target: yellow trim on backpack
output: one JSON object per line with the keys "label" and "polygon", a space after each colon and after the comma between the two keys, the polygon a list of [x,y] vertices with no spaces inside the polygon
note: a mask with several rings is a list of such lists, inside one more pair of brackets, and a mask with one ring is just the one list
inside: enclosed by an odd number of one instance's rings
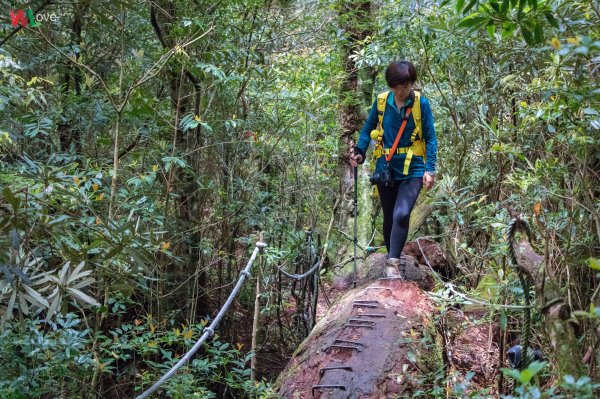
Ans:
{"label": "yellow trim on backpack", "polygon": [[[387,101],[390,91],[385,92],[381,93],[377,96],[377,107],[378,121],[377,128],[371,131],[370,137],[376,142],[376,144],[372,154],[372,159],[371,163],[372,169],[375,169],[376,161],[378,158],[382,156],[383,150],[383,126],[382,124],[385,112]],[[376,185],[374,185],[373,193],[374,197],[378,197],[378,190]]]}
{"label": "yellow trim on backpack", "polygon": [[[413,155],[422,156],[424,156],[424,153],[420,147],[415,148],[411,147],[397,147],[395,153],[396,154],[408,154],[411,149],[413,149]],[[383,155],[389,155],[391,149],[389,148],[385,148],[387,149],[383,149]]]}
{"label": "yellow trim on backpack", "polygon": [[377,100],[377,109],[378,121],[377,128],[371,131],[370,135],[371,139],[375,140],[376,144],[375,148],[373,152],[373,159],[375,160],[379,158],[382,154],[383,146],[383,134],[384,132],[382,123],[383,121],[386,105],[389,94],[389,91],[378,94]]}

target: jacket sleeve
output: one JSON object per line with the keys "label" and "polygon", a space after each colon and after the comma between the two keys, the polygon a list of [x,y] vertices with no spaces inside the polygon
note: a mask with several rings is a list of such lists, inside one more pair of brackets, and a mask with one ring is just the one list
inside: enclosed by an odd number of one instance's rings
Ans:
{"label": "jacket sleeve", "polygon": [[371,138],[370,137],[371,131],[376,128],[378,122],[377,111],[377,100],[375,100],[372,106],[368,117],[360,133],[357,144],[354,148],[356,153],[360,153],[363,157],[363,163],[364,161],[365,155],[370,143]]}
{"label": "jacket sleeve", "polygon": [[437,145],[437,141],[434,123],[434,119],[429,102],[425,97],[421,97],[422,126],[423,136],[426,143],[426,160],[425,171],[429,171],[433,172],[436,171]]}

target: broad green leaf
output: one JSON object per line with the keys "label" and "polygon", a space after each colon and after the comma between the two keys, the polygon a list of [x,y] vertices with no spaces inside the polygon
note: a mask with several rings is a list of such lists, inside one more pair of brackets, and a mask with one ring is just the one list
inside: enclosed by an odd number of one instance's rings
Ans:
{"label": "broad green leaf", "polygon": [[4,309],[5,313],[3,317],[4,320],[9,320],[12,318],[13,314],[13,309],[15,304],[17,293],[17,291],[13,291],[8,302],[8,304],[5,310]]}
{"label": "broad green leaf", "polygon": [[520,373],[519,381],[524,384],[529,384],[529,383],[533,377],[534,376],[541,371],[543,367],[547,364],[546,362],[542,362],[534,361],[524,370]]}
{"label": "broad green leaf", "polygon": [[464,5],[464,0],[457,0],[456,7],[456,12],[459,13],[460,13]]}
{"label": "broad green leaf", "polygon": [[15,213],[17,213],[20,205],[20,199],[19,197],[15,197],[9,187],[4,187],[3,191],[3,195],[6,200],[11,204]]}
{"label": "broad green leaf", "polygon": [[79,290],[72,288],[67,288],[67,292],[69,292],[72,296],[81,301],[93,306],[100,306],[100,305],[95,299]]}
{"label": "broad green leaf", "polygon": [[204,130],[205,129],[208,133],[212,133],[213,131],[212,127],[209,124],[202,122],[200,124]]}
{"label": "broad green leaf", "polygon": [[465,17],[461,20],[457,26],[463,28],[470,28],[478,26],[478,25],[482,25],[490,19],[486,16],[483,16],[478,13],[473,13]]}
{"label": "broad green leaf", "polygon": [[9,269],[7,264],[0,264],[0,272],[1,270],[4,274],[9,284],[12,284],[13,280],[13,275],[11,271]]}
{"label": "broad green leaf", "polygon": [[504,22],[502,25],[502,38],[504,39],[510,36],[514,31],[516,27],[516,24],[511,22]]}
{"label": "broad green leaf", "polygon": [[33,301],[33,298],[27,295],[19,295],[18,297],[18,301],[20,309],[25,315],[28,315],[29,313],[29,307],[27,303],[27,301],[28,299],[32,301]]}
{"label": "broad green leaf", "polygon": [[470,4],[469,2],[468,4],[463,11],[463,13],[467,13],[478,1],[479,0],[471,0]]}
{"label": "broad green leaf", "polygon": [[519,370],[514,369],[502,368],[501,369],[501,370],[505,375],[513,378],[516,380],[520,380],[521,376]]}
{"label": "broad green leaf", "polygon": [[68,215],[62,215],[52,220],[47,224],[50,225],[51,225],[59,223],[65,220],[70,218],[70,216]]}
{"label": "broad green leaf", "polygon": [[532,370],[526,369],[522,371],[521,372],[519,376],[519,381],[523,384],[528,384],[531,379],[533,376]]}
{"label": "broad green leaf", "polygon": [[544,39],[544,34],[541,25],[538,20],[535,26],[534,32],[534,36],[536,43],[542,43]]}
{"label": "broad green leaf", "polygon": [[575,382],[575,380],[573,376],[571,375],[565,375],[563,378],[565,383],[570,384],[574,384]]}
{"label": "broad green leaf", "polygon": [[551,26],[557,29],[559,28],[559,24],[558,22],[553,15],[552,12],[549,11],[544,14],[545,16],[545,17]]}
{"label": "broad green leaf", "polygon": [[502,331],[505,331],[507,326],[507,317],[506,312],[502,311],[500,314],[500,327]]}
{"label": "broad green leaf", "polygon": [[91,277],[90,278],[86,278],[69,287],[75,289],[80,289],[95,283],[95,279]]}
{"label": "broad green leaf", "polygon": [[47,314],[47,318],[49,318],[55,313],[56,313],[60,304],[61,296],[57,294],[58,295],[55,295],[48,309]]}
{"label": "broad green leaf", "polygon": [[111,284],[111,288],[112,290],[120,292],[127,296],[130,296],[135,291],[135,287],[131,284],[130,284],[122,282],[121,283],[117,283]]}
{"label": "broad green leaf", "polygon": [[18,275],[21,280],[22,281],[26,284],[29,285],[33,284],[32,283],[31,279],[27,276],[25,272],[18,266],[14,265],[13,268],[14,271],[16,275]]}
{"label": "broad green leaf", "polygon": [[537,0],[529,0],[529,4],[531,8],[532,7],[533,10],[537,10]]}
{"label": "broad green leaf", "polygon": [[531,31],[529,29],[522,25],[520,25],[521,30],[523,37],[528,45],[533,45],[535,44],[535,40],[533,35]]}
{"label": "broad green leaf", "polygon": [[600,259],[596,258],[589,258],[587,261],[588,267],[595,270],[600,270]]}
{"label": "broad green leaf", "polygon": [[58,275],[58,277],[60,280],[61,284],[65,285],[67,281],[67,272],[70,266],[70,261],[67,261],[61,270]]}
{"label": "broad green leaf", "polygon": [[17,251],[19,250],[21,242],[21,237],[17,230],[16,229],[12,229],[10,233],[11,239],[12,248]]}
{"label": "broad green leaf", "polygon": [[495,29],[496,29],[496,25],[493,23],[488,23],[486,27],[488,34],[489,37],[492,38],[494,37]]}
{"label": "broad green leaf", "polygon": [[70,274],[70,275],[67,280],[66,283],[68,285],[75,280],[79,278],[80,278],[80,273],[84,266],[85,266],[85,262],[83,260]]}
{"label": "broad green leaf", "polygon": [[47,308],[49,307],[49,304],[47,300],[41,296],[41,294],[29,286],[27,285],[22,285],[23,288],[27,293],[34,301],[37,304],[43,306]]}

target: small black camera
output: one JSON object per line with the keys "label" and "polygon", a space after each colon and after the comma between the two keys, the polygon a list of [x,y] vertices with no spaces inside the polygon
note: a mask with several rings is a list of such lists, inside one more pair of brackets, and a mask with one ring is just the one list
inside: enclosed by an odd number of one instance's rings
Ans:
{"label": "small black camera", "polygon": [[380,184],[384,186],[389,187],[394,186],[395,182],[392,175],[392,170],[387,163],[384,170],[380,172],[376,172],[369,178],[371,185]]}

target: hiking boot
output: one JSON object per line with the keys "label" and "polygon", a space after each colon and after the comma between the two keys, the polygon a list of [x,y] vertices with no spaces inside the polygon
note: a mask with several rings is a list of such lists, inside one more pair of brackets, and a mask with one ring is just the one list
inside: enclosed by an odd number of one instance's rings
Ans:
{"label": "hiking boot", "polygon": [[399,277],[403,279],[404,279],[405,274],[403,268],[403,262],[401,262],[401,259],[397,258],[388,258],[387,261],[388,271],[388,275],[391,274],[391,268],[393,271],[394,277]]}

